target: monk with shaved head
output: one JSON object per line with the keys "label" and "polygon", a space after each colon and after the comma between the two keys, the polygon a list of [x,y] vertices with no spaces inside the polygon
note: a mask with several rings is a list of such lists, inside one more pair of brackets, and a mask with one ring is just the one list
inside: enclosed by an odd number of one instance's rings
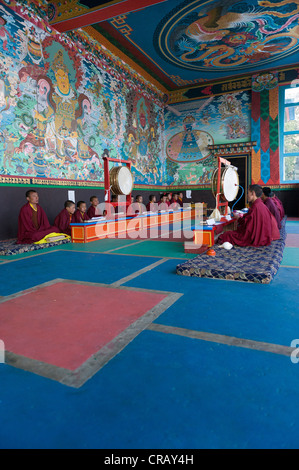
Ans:
{"label": "monk with shaved head", "polygon": [[56,233],[60,233],[59,227],[51,226],[49,222],[46,214],[42,207],[39,204],[39,196],[36,190],[31,189],[26,192],[27,203],[20,210],[18,221],[18,227],[17,244],[31,244],[40,241],[47,235],[54,232]]}
{"label": "monk with shaved head", "polygon": [[263,193],[262,188],[258,185],[255,184],[248,187],[248,201],[250,205],[250,208],[247,214],[238,220],[238,226],[236,230],[224,232],[219,236],[218,241],[219,243],[223,243],[227,241],[234,245],[241,246],[265,246],[270,245],[271,241],[280,238],[278,227],[274,217],[261,199]]}

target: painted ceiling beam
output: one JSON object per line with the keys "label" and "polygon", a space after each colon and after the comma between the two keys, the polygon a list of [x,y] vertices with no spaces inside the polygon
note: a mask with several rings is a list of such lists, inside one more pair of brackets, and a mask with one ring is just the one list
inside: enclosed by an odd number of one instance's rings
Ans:
{"label": "painted ceiling beam", "polygon": [[153,5],[167,1],[168,0],[137,0],[123,0],[123,1],[100,7],[71,18],[59,21],[55,19],[50,23],[54,28],[61,33],[92,25],[120,15],[129,13],[133,11],[137,11]]}

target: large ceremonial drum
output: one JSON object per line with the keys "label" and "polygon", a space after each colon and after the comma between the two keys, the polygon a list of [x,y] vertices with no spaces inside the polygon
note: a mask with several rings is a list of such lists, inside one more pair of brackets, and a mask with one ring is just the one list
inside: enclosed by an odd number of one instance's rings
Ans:
{"label": "large ceremonial drum", "polygon": [[133,188],[133,176],[130,170],[127,166],[118,166],[111,169],[109,173],[110,177],[110,182],[111,190],[114,194],[119,195],[128,195],[132,192]]}
{"label": "large ceremonial drum", "polygon": [[[225,200],[229,202],[234,200],[237,196],[239,189],[239,178],[238,173],[236,168],[232,166],[228,166],[221,168],[220,183],[220,194],[224,196]],[[212,191],[215,198],[216,198],[217,194],[218,169],[218,168],[216,168],[212,176]]]}

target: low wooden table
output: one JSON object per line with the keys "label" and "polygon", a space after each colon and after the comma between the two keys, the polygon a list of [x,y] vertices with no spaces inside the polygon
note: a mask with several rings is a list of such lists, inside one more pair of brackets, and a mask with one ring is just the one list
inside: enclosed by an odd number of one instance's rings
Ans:
{"label": "low wooden table", "polygon": [[151,227],[164,225],[182,221],[186,219],[190,219],[195,217],[195,210],[190,208],[191,209],[183,209],[176,211],[169,211],[154,213],[145,213],[141,215],[130,217],[118,217],[100,220],[90,220],[83,223],[71,223],[71,235],[73,243],[86,243],[110,237],[116,237],[121,234],[146,230]]}
{"label": "low wooden table", "polygon": [[237,226],[237,218],[232,218],[228,221],[224,216],[220,222],[216,222],[215,224],[210,226],[208,225],[199,225],[192,228],[194,235],[193,239],[193,243],[198,246],[205,245],[209,248],[215,244],[216,238],[219,235],[223,232],[229,230],[235,230]]}

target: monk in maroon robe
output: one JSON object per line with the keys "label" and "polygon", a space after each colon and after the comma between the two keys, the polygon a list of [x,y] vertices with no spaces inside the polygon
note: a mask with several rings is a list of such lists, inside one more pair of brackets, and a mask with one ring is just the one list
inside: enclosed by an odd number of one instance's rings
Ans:
{"label": "monk in maroon robe", "polygon": [[181,207],[183,207],[183,193],[181,192],[179,193],[178,194],[178,202]]}
{"label": "monk in maroon robe", "polygon": [[276,240],[280,239],[280,233],[278,227],[277,222],[273,214],[271,212],[270,214],[271,218],[272,230],[272,240]]}
{"label": "monk in maroon robe", "polygon": [[135,202],[132,203],[129,207],[127,211],[127,215],[140,215],[144,212],[146,212],[146,208],[144,204],[143,203],[143,196],[137,194]]}
{"label": "monk in maroon robe", "polygon": [[283,205],[279,198],[272,193],[271,199],[277,207],[279,211],[280,215],[280,220],[281,220],[285,217],[285,213]]}
{"label": "monk in maroon robe", "polygon": [[156,196],[154,195],[150,195],[149,197],[149,201],[146,207],[146,209],[149,213],[149,211],[153,212],[157,212],[158,208],[158,206],[156,202]]}
{"label": "monk in maroon robe", "polygon": [[91,204],[87,211],[87,214],[90,219],[94,217],[99,217],[102,215],[99,211],[98,209],[99,201],[97,197],[95,196],[93,196],[90,198],[90,202]]}
{"label": "monk in maroon robe", "polygon": [[166,193],[165,195],[164,193],[163,195],[161,195],[160,201],[158,203],[158,210],[160,211],[165,210],[163,211],[167,211],[169,210],[169,206]]}
{"label": "monk in maroon robe", "polygon": [[273,192],[270,187],[264,187],[263,190],[264,194],[268,197],[272,199],[271,200],[276,206],[278,210],[280,218],[280,222],[285,217],[285,213],[283,205],[279,198],[277,198]]}
{"label": "monk in maroon robe", "polygon": [[174,193],[171,200],[170,201],[170,208],[174,209],[172,210],[177,210],[181,207],[179,201],[179,197],[178,193]]}
{"label": "monk in maroon robe", "polygon": [[17,244],[31,244],[40,241],[47,235],[54,232],[56,233],[60,233],[59,227],[51,226],[45,212],[38,203],[39,199],[38,193],[34,190],[28,190],[26,193],[26,198],[28,202],[21,208],[18,220],[18,225]]}
{"label": "monk in maroon robe", "polygon": [[77,209],[74,213],[72,218],[72,222],[75,223],[82,223],[86,221],[90,220],[86,212],[86,203],[83,201],[78,201],[77,205]]}
{"label": "monk in maroon robe", "polygon": [[273,201],[272,197],[270,197],[271,192],[270,188],[265,187],[264,189],[263,187],[263,193],[261,197],[262,200],[269,210],[274,217],[277,223],[278,229],[281,229],[281,221],[279,209]]}
{"label": "monk in maroon robe", "polygon": [[75,203],[73,201],[67,200],[64,204],[64,208],[56,217],[54,223],[60,230],[63,234],[64,233],[68,235],[71,235],[71,230],[70,223],[72,222],[72,218],[74,213],[76,209]]}
{"label": "monk in maroon robe", "polygon": [[234,245],[243,246],[265,246],[270,245],[273,238],[273,221],[269,210],[260,198],[262,194],[262,188],[258,185],[250,185],[248,191],[248,202],[252,204],[247,214],[240,219],[238,225],[237,230],[225,232],[219,236],[218,241],[219,243],[223,243],[227,241]]}

